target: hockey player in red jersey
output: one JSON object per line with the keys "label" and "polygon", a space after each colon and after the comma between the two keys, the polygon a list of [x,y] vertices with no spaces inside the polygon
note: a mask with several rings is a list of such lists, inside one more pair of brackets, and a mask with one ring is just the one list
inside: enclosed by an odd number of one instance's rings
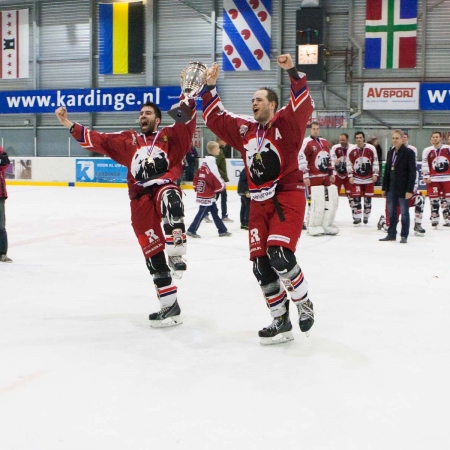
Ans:
{"label": "hockey player in red jersey", "polygon": [[[376,150],[374,146],[365,142],[365,134],[359,130],[355,135],[356,146],[349,151],[347,157],[347,169],[349,176],[349,181],[352,186],[351,195],[352,202],[353,224],[356,226],[360,225],[362,216],[364,224],[367,224],[371,213],[371,203],[374,192],[374,185],[378,178],[379,174],[379,164]],[[362,197],[364,197],[364,212],[362,212]]]}
{"label": "hockey player in red jersey", "polygon": [[424,149],[422,156],[422,167],[423,179],[427,186],[427,195],[429,196],[431,205],[431,220],[433,229],[437,229],[439,221],[439,206],[441,206],[445,227],[450,227],[450,146],[442,144],[442,136],[441,132],[433,132],[431,135],[431,146]]}
{"label": "hockey player in red jersey", "polygon": [[149,314],[150,326],[159,328],[181,324],[180,309],[177,299],[177,288],[173,283],[171,272],[164,253],[165,247],[169,256],[169,263],[175,274],[179,276],[186,268],[186,263],[182,257],[186,252],[186,240],[183,205],[180,188],[174,183],[182,174],[182,161],[192,144],[192,139],[196,126],[195,100],[189,100],[192,111],[191,119],[186,123],[176,123],[158,130],[161,119],[161,112],[156,104],[149,102],[142,105],[139,118],[141,134],[131,130],[114,133],[102,133],[90,130],[80,124],[71,122],[68,118],[66,108],[62,106],[56,110],[56,116],[85,150],[101,153],[128,168],[127,179],[130,201],[132,226],[143,252],[147,267],[152,276],[161,307],[160,312]]}
{"label": "hockey player in red jersey", "polygon": [[233,235],[227,229],[223,221],[219,216],[216,201],[216,194],[222,192],[226,187],[224,180],[221,176],[216,162],[216,158],[219,154],[221,150],[218,142],[211,141],[206,144],[208,154],[196,174],[194,180],[193,185],[196,192],[196,200],[200,205],[199,209],[193,221],[189,227],[186,234],[191,237],[198,238],[202,237],[196,233],[204,217],[210,212],[218,231],[220,237],[227,237]]}
{"label": "hockey player in red jersey", "polygon": [[349,181],[347,169],[347,155],[355,146],[349,143],[349,137],[347,133],[343,133],[339,135],[339,143],[333,146],[330,151],[330,156],[335,176],[333,184],[338,188],[338,194],[343,186],[345,190],[345,194],[348,198],[351,209],[352,207],[352,200],[350,196],[352,186]]}
{"label": "hockey player in red jersey", "polygon": [[304,182],[307,187],[314,186],[328,186],[336,180],[333,174],[333,168],[330,156],[330,145],[327,140],[319,136],[320,130],[319,122],[312,122],[311,125],[310,135],[304,139],[299,154],[299,168],[304,174]]}
{"label": "hockey player in red jersey", "polygon": [[207,72],[207,86],[202,93],[203,105],[203,118],[207,126],[218,136],[241,153],[245,163],[251,199],[249,230],[250,257],[253,262],[253,272],[260,285],[273,319],[269,326],[259,331],[262,345],[286,342],[293,339],[291,332],[292,327],[289,316],[289,303],[286,288],[298,310],[300,330],[307,333],[314,323],[313,306],[308,296],[308,286],[294,254],[303,221],[306,201],[302,174],[298,168],[298,152],[302,142],[308,120],[313,110],[313,103],[308,90],[305,73],[298,73],[289,54],[278,56],[278,65],[289,73],[291,85],[290,102],[278,111],[278,97],[272,89],[264,87],[257,90],[251,99],[253,116],[236,115],[225,110],[217,93],[216,84],[219,74],[219,67],[215,63]]}

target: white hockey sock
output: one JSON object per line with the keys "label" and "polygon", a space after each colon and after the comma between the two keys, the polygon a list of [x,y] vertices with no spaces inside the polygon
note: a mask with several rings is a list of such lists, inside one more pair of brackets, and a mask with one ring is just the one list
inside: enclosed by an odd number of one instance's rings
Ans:
{"label": "white hockey sock", "polygon": [[172,306],[175,302],[177,299],[177,287],[173,284],[171,283],[170,285],[159,288],[155,285],[155,286],[159,300],[160,300],[161,308],[168,307]]}

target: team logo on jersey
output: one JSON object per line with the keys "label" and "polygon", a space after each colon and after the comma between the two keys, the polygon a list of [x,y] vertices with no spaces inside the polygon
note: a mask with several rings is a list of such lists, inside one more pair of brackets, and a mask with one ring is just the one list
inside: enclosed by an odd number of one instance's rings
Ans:
{"label": "team logo on jersey", "polygon": [[169,167],[169,164],[166,153],[161,149],[155,145],[150,155],[146,154],[148,153],[147,147],[141,147],[134,155],[131,167],[131,173],[137,181],[144,181],[156,178],[167,171]]}
{"label": "team logo on jersey", "polygon": [[[255,148],[252,150],[247,151],[246,155],[247,161],[247,167],[248,167],[251,179],[256,186],[260,185],[277,178],[280,172],[281,166],[280,156],[276,148],[272,146],[269,141],[265,140],[259,151]],[[256,138],[252,141],[256,144]]]}
{"label": "team logo on jersey", "polygon": [[250,243],[255,243],[260,242],[259,234],[258,233],[258,229],[256,228],[250,230]]}
{"label": "team logo on jersey", "polygon": [[137,140],[135,135],[133,133],[132,138],[132,144],[133,146],[137,145]]}
{"label": "team logo on jersey", "polygon": [[335,169],[337,173],[341,174],[345,174],[347,173],[346,162],[345,162],[343,157],[339,158],[338,158],[335,164]]}
{"label": "team logo on jersey", "polygon": [[329,172],[328,171],[329,162],[330,156],[328,152],[321,150],[316,157],[316,166],[320,172],[325,173]]}
{"label": "team logo on jersey", "polygon": [[145,234],[147,237],[150,244],[151,244],[160,238],[156,235],[153,229],[150,229],[146,231]]}
{"label": "team logo on jersey", "polygon": [[432,163],[434,170],[438,173],[444,173],[448,171],[449,167],[449,162],[447,158],[443,156],[438,156],[440,157],[435,158]]}
{"label": "team logo on jersey", "polygon": [[371,168],[372,168],[370,159],[368,158],[363,156],[358,158],[357,158],[354,165],[355,171],[355,173],[362,177],[368,176],[371,172]]}

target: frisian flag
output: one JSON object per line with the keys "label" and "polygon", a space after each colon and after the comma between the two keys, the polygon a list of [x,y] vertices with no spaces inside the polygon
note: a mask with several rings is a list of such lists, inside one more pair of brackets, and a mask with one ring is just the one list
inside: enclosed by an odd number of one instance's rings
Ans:
{"label": "frisian flag", "polygon": [[99,74],[119,74],[140,73],[143,71],[144,31],[144,9],[142,1],[138,1],[140,2],[99,4]]}
{"label": "frisian flag", "polygon": [[29,9],[23,9],[21,10],[0,11],[0,34],[1,38],[0,61],[0,79],[6,79],[29,78]]}
{"label": "frisian flag", "polygon": [[228,71],[270,70],[271,25],[271,14],[272,0],[224,0],[223,3],[223,70]]}
{"label": "frisian flag", "polygon": [[417,0],[366,0],[366,7],[365,61],[365,69],[381,69],[416,68],[417,11]]}

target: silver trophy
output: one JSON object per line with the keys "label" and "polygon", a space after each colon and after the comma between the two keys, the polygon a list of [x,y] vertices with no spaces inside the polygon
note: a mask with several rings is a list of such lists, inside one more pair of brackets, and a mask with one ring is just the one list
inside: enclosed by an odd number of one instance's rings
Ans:
{"label": "silver trophy", "polygon": [[206,76],[207,66],[200,62],[190,62],[185,71],[181,88],[185,98],[180,102],[172,106],[168,113],[175,121],[183,123],[189,121],[192,116],[192,110],[188,104],[190,99],[196,97],[201,91],[206,83]]}

